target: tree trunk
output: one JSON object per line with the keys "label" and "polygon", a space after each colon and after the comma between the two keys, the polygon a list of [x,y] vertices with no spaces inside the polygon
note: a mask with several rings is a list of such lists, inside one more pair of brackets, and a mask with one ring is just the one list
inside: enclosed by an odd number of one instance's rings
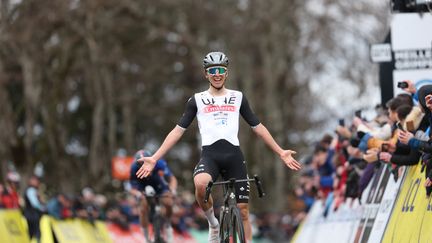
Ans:
{"label": "tree trunk", "polygon": [[0,117],[0,127],[2,128],[2,132],[0,134],[0,158],[1,162],[0,171],[0,180],[2,180],[3,175],[5,175],[7,171],[7,165],[6,161],[11,159],[11,155],[10,150],[11,147],[17,146],[16,130],[13,111],[9,98],[9,96],[5,86],[6,86],[5,80],[3,79],[2,66],[0,62],[0,114],[2,114]]}
{"label": "tree trunk", "polygon": [[96,87],[95,94],[95,98],[96,100],[93,112],[92,119],[92,128],[89,157],[90,178],[98,178],[100,175],[100,170],[103,165],[105,157],[102,153],[103,149],[103,130],[104,126],[103,122],[104,115],[105,101],[104,101],[101,93],[102,91],[97,89],[101,86],[99,81],[93,81]]}
{"label": "tree trunk", "polygon": [[124,128],[123,137],[123,143],[125,147],[129,154],[132,154],[135,150],[139,149],[134,146],[135,136],[135,125],[134,121],[136,118],[133,114],[131,104],[132,106],[131,101],[127,98],[125,99],[127,100],[123,102],[122,108],[122,112],[123,130]]}
{"label": "tree trunk", "polygon": [[[101,69],[102,67],[100,60],[101,54],[97,42],[91,37],[86,37],[92,69],[89,76],[91,80],[91,91],[94,104],[94,107],[92,115],[92,124],[90,145],[89,158],[89,167],[90,171],[88,179],[93,178],[99,178],[105,162],[106,156],[103,152],[104,150],[103,141],[104,133],[104,115],[106,107],[106,103],[104,97],[104,83]],[[97,186],[93,181],[91,184]]]}
{"label": "tree trunk", "polygon": [[114,154],[117,147],[117,140],[116,138],[117,128],[116,113],[114,101],[115,98],[114,95],[119,95],[118,92],[114,93],[113,86],[113,76],[107,68],[103,67],[102,74],[103,82],[105,89],[104,95],[106,102],[106,106],[108,125],[108,154],[110,158]]}
{"label": "tree trunk", "polygon": [[34,60],[31,59],[29,54],[24,51],[20,56],[20,60],[22,68],[23,75],[24,89],[24,95],[25,117],[24,127],[25,131],[24,137],[25,161],[20,161],[24,164],[19,163],[19,161],[16,161],[18,166],[22,166],[24,171],[30,172],[33,168],[35,163],[33,155],[34,131],[34,127],[36,123],[37,116],[39,115],[37,111],[40,105],[40,101],[41,87],[39,83],[39,74],[37,71]]}

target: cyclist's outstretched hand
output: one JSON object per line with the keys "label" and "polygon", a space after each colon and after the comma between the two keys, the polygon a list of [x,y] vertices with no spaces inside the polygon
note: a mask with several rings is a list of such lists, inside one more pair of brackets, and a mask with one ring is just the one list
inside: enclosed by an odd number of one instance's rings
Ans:
{"label": "cyclist's outstretched hand", "polygon": [[143,156],[137,161],[143,163],[139,170],[138,170],[136,174],[138,178],[144,178],[150,175],[150,174],[154,168],[156,163],[156,160],[151,157],[143,157]]}
{"label": "cyclist's outstretched hand", "polygon": [[284,150],[281,154],[280,156],[281,158],[284,162],[290,169],[297,170],[301,169],[301,167],[300,163],[295,160],[292,156],[292,155],[296,154],[296,152],[291,150]]}

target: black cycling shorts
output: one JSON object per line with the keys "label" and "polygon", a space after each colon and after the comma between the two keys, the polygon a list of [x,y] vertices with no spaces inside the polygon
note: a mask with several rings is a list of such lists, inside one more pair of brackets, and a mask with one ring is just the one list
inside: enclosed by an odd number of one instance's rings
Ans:
{"label": "black cycling shorts", "polygon": [[[220,174],[223,180],[227,180],[231,178],[240,179],[247,179],[247,169],[246,162],[239,146],[235,146],[225,140],[219,140],[208,146],[203,146],[202,148],[201,159],[195,167],[193,175],[194,177],[198,174],[202,173],[206,173],[210,174],[213,181],[216,181]],[[238,203],[247,203],[249,198],[249,193],[250,189],[249,182],[236,183],[235,187]]]}

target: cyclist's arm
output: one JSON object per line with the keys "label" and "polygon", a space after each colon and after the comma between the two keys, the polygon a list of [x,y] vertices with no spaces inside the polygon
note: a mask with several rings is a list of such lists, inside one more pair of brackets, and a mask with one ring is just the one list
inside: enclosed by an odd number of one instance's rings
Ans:
{"label": "cyclist's arm", "polygon": [[137,164],[137,162],[133,162],[130,169],[130,175],[129,180],[131,188],[129,189],[129,193],[135,197],[138,198],[142,197],[141,196],[141,192],[138,190],[139,186],[139,180],[136,174],[136,173],[141,166],[142,165]]}
{"label": "cyclist's arm", "polygon": [[293,157],[293,155],[297,152],[290,150],[286,150],[282,149],[274,139],[270,133],[265,126],[260,123],[260,124],[256,126],[253,130],[273,151],[279,155],[279,156],[283,161],[290,169],[297,170],[301,169],[301,167],[300,163],[296,161]]}
{"label": "cyclist's arm", "polygon": [[264,125],[260,123],[258,119],[250,108],[247,100],[245,96],[243,95],[240,109],[240,113],[247,123],[252,127],[254,132],[276,153],[277,153],[287,166],[292,169],[297,170],[301,168],[300,164],[291,156],[297,152],[290,150],[285,150],[281,148]]}
{"label": "cyclist's arm", "polygon": [[248,124],[253,128],[260,124],[260,122],[250,107],[247,99],[243,94],[240,109],[240,113],[241,115]]}
{"label": "cyclist's arm", "polygon": [[171,175],[169,179],[169,187],[172,193],[175,195],[177,191],[177,188],[178,182],[175,176],[173,175]]}
{"label": "cyclist's arm", "polygon": [[281,155],[283,151],[283,150],[275,140],[268,130],[262,123],[259,124],[253,128],[253,130],[266,144],[268,146],[276,153],[279,155]]}
{"label": "cyclist's arm", "polygon": [[168,181],[168,186],[171,192],[175,195],[177,190],[177,187],[178,183],[176,178],[169,167],[168,166],[167,162],[164,160],[158,160],[157,166],[158,164],[161,171],[163,171],[163,177],[166,178],[167,183]]}
{"label": "cyclist's arm", "polygon": [[261,137],[268,146],[275,152],[280,155],[282,155],[281,154],[283,150],[276,142],[265,126],[261,124],[259,120],[254,113],[250,107],[247,99],[243,94],[242,99],[242,101],[240,109],[240,113],[247,123],[252,127],[254,132],[260,137]]}

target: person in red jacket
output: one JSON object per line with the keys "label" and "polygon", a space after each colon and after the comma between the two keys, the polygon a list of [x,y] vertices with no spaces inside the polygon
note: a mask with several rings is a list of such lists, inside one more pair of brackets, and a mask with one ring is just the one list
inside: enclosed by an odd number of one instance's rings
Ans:
{"label": "person in red jacket", "polygon": [[0,209],[4,208],[5,207],[3,201],[2,195],[4,194],[5,190],[4,185],[0,183]]}
{"label": "person in red jacket", "polygon": [[1,200],[4,208],[9,209],[19,209],[19,195],[17,191],[18,185],[20,178],[19,174],[15,172],[8,172],[7,177],[7,182],[1,195]]}

